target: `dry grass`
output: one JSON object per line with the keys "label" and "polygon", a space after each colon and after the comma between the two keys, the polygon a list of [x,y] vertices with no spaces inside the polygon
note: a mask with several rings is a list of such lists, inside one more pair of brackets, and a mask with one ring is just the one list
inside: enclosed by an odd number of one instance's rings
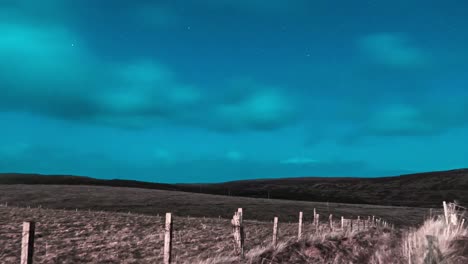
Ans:
{"label": "dry grass", "polygon": [[[0,264],[19,263],[21,231],[23,221],[32,220],[37,222],[36,231],[35,263],[162,263],[164,217],[122,213],[99,212],[89,211],[73,211],[31,208],[16,208],[10,207],[0,207]],[[229,258],[233,256],[233,248],[230,220],[214,218],[191,218],[174,216],[174,231],[173,235],[174,259],[177,263],[196,263],[214,256],[222,254]],[[246,249],[268,246],[271,242],[272,223],[245,220],[246,240]],[[297,224],[279,223],[280,238],[284,240],[290,239],[296,235],[297,229]],[[304,232],[312,232],[312,224],[305,226]]]}
{"label": "dry grass", "polygon": [[[270,245],[266,247],[260,247],[250,250],[245,259],[241,261],[235,258],[220,255],[206,260],[200,263],[208,264],[223,263],[228,263],[235,264],[239,263],[262,264],[293,263],[328,263],[333,264],[350,263],[354,263],[358,264],[363,263],[404,263],[401,254],[394,254],[399,251],[398,233],[393,232],[389,229],[372,228],[367,230],[348,232],[339,230],[335,232],[330,232],[327,230],[309,235],[298,241],[295,239],[284,240],[275,247]],[[392,253],[382,258],[381,251],[385,248],[390,249]]]}
{"label": "dry grass", "polygon": [[425,221],[425,223],[418,229],[407,232],[404,236],[403,250],[405,255],[409,262],[407,263],[417,264],[422,263],[426,264],[439,263],[453,264],[458,263],[468,263],[468,228],[463,219],[463,212],[457,209],[455,204],[448,205],[448,212],[449,220],[447,225],[444,215],[438,215]]}
{"label": "dry grass", "polygon": [[[0,264],[19,263],[21,227],[22,221],[33,220],[37,222],[36,232],[35,263],[161,263],[162,259],[164,217],[132,214],[86,211],[73,211],[31,208],[0,207]],[[350,259],[349,254],[360,253],[353,257],[357,260],[369,258],[369,254],[382,238],[380,229],[373,229],[366,231],[349,230],[330,232],[327,223],[322,223],[316,231],[312,223],[305,222],[303,228],[303,239],[297,241],[297,224],[279,223],[279,244],[275,247],[271,246],[272,222],[244,221],[246,236],[246,258],[242,260],[235,256],[230,221],[226,219],[174,217],[173,255],[175,263],[308,263],[313,260],[320,264],[333,258],[337,264],[342,259]]]}
{"label": "dry grass", "polygon": [[[35,263],[162,263],[164,219],[162,214],[169,210],[174,213],[173,259],[175,263],[230,264],[320,263],[335,264],[347,263],[396,264],[402,263],[419,264],[445,263],[450,264],[468,263],[468,229],[466,223],[462,223],[460,215],[448,229],[441,210],[432,210],[435,216],[426,220],[419,228],[401,227],[394,230],[386,228],[372,227],[362,230],[339,229],[340,223],[334,222],[336,229],[331,233],[325,222],[327,213],[332,212],[336,215],[353,215],[354,220],[358,214],[377,212],[380,217],[403,214],[396,219],[402,222],[411,212],[420,213],[416,208],[382,207],[334,204],[314,203],[214,196],[198,194],[124,188],[73,186],[68,188],[56,187],[4,186],[0,186],[0,204],[0,263],[6,264],[19,262],[22,221],[32,220],[37,222]],[[237,207],[245,207],[244,224],[246,257],[242,260],[235,256],[230,219],[215,216],[222,210],[230,217]],[[305,213],[302,240],[297,240],[297,222],[298,211],[312,211],[313,206],[319,210],[322,223],[317,231],[311,222],[312,218]],[[271,246],[273,222],[248,220],[252,215],[256,217],[264,213],[268,215],[280,214],[278,246]],[[12,206],[12,201],[18,205],[25,205],[29,198],[33,206],[65,207],[70,210],[36,208],[23,208]],[[181,215],[185,208],[192,215],[206,213],[210,218]],[[451,206],[449,214],[461,213]],[[102,212],[95,209],[129,212]],[[8,208],[1,205],[8,201]],[[150,212],[157,215],[141,214]],[[293,218],[295,223],[287,223]]]}

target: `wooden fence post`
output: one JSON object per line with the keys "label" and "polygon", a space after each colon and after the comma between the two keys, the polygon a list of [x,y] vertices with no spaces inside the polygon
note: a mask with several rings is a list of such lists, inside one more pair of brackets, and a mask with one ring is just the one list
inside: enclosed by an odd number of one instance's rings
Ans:
{"label": "wooden fence post", "polygon": [[235,243],[235,247],[236,251],[240,256],[242,259],[244,256],[244,241],[243,218],[242,214],[243,212],[242,208],[238,208],[237,213],[236,211],[231,222],[233,226],[233,232]]}
{"label": "wooden fence post", "polygon": [[341,216],[341,228],[344,232],[344,218],[345,217]]}
{"label": "wooden fence post", "polygon": [[357,219],[357,228],[359,232],[360,229],[360,216],[358,216]]}
{"label": "wooden fence post", "polygon": [[333,231],[333,216],[331,213],[329,217],[329,222],[330,230]]}
{"label": "wooden fence post", "polygon": [[164,249],[164,264],[169,264],[171,263],[172,247],[172,214],[170,213],[166,213],[165,226],[165,230]]}
{"label": "wooden fence post", "polygon": [[23,225],[22,237],[21,252],[21,264],[32,264],[33,262],[34,246],[35,226],[35,222],[24,222]]}
{"label": "wooden fence post", "polygon": [[240,234],[241,242],[240,240],[241,246],[240,244],[241,252],[241,258],[245,257],[244,256],[244,245],[245,235],[243,221],[243,208],[238,208],[238,212],[240,216]]}
{"label": "wooden fence post", "polygon": [[316,232],[318,230],[319,226],[319,220],[320,214],[316,214],[316,220],[315,224]]}
{"label": "wooden fence post", "polygon": [[447,227],[449,223],[448,214],[448,210],[447,206],[446,201],[443,201],[444,216],[445,216],[446,223]]}
{"label": "wooden fence post", "polygon": [[238,208],[238,210],[237,211],[240,217],[240,220],[242,224],[243,218],[243,208]]}
{"label": "wooden fence post", "polygon": [[277,242],[278,228],[278,217],[274,217],[273,228],[273,243],[272,241],[273,246],[276,246]]}
{"label": "wooden fence post", "polygon": [[299,216],[298,231],[298,240],[301,239],[302,233],[302,226],[303,212],[299,212]]}

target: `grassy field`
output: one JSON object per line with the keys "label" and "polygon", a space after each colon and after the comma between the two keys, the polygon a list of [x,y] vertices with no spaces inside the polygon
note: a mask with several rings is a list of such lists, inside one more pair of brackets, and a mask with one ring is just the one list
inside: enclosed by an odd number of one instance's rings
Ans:
{"label": "grassy field", "polygon": [[[0,207],[0,262],[4,264],[18,263],[20,254],[21,225],[24,220],[37,220],[36,233],[35,263],[162,263],[162,256],[164,221],[163,217],[121,213],[81,211],[51,210],[53,209]],[[175,263],[216,263],[233,262],[237,264],[238,260],[234,255],[234,248],[230,221],[226,219],[176,217],[174,219],[174,250],[173,255]],[[247,257],[257,257],[262,254],[267,254],[272,238],[272,223],[245,220],[245,224]],[[284,245],[295,238],[297,234],[297,224],[279,222],[279,241]],[[315,230],[312,224],[304,224],[304,237],[315,235]],[[378,240],[374,231],[371,241]],[[330,249],[324,249],[324,254],[330,255]],[[283,261],[286,257],[296,259],[294,255],[288,256],[282,256]],[[325,229],[326,223],[322,223],[322,233]],[[366,250],[370,250],[369,245]]]}
{"label": "grassy field", "polygon": [[468,204],[468,169],[459,169],[455,170],[423,173],[390,177],[366,178],[352,178],[348,177],[342,178],[315,177],[243,180],[230,182],[202,184],[167,184],[117,179],[112,180],[96,179],[88,177],[65,175],[49,175],[0,173],[0,184],[72,185],[105,186],[139,188],[182,191],[230,196],[228,195],[256,198],[266,198],[307,201],[383,205],[387,206],[440,207],[440,201],[452,201],[456,200],[463,204]]}
{"label": "grassy field", "polygon": [[[468,263],[468,230],[463,223],[447,232],[443,218],[428,219],[428,208],[394,207],[261,199],[130,188],[89,186],[0,185],[0,264],[19,263],[22,221],[36,221],[35,263],[162,263],[164,212],[172,212],[174,229],[173,254],[174,263],[225,264],[253,263],[257,264],[296,263],[373,263],[407,263],[411,257],[413,263],[441,263],[442,258],[451,264]],[[339,227],[339,216],[356,219],[358,215],[362,218],[372,215],[397,224],[395,229],[373,227],[363,230],[336,229],[332,233],[327,226],[327,216],[331,213],[336,217],[335,227]],[[244,208],[244,220],[246,258],[241,260],[235,255],[230,217],[238,207]],[[272,246],[272,218],[279,215],[279,242],[277,247]],[[304,212],[303,239],[297,240],[297,223],[299,210]],[[321,225],[317,231],[311,222],[314,207],[321,216]],[[428,253],[428,237],[439,238],[435,253]],[[433,216],[442,213],[438,207],[432,211]],[[425,262],[429,255],[439,262]]]}
{"label": "grassy field", "polygon": [[86,186],[42,185],[0,185],[0,204],[7,203],[12,206],[27,207],[27,206],[57,209],[106,211],[117,212],[130,212],[151,215],[162,215],[167,212],[171,212],[178,216],[225,218],[231,218],[235,210],[240,207],[244,208],[245,219],[264,221],[271,221],[276,215],[284,222],[297,222],[298,212],[303,210],[305,221],[312,221],[313,209],[317,208],[317,213],[324,215],[332,214],[338,217],[355,218],[359,216],[366,217],[372,215],[385,219],[397,225],[419,225],[429,213],[429,208],[397,207],[369,205],[295,201],[210,195],[184,192],[115,187]]}

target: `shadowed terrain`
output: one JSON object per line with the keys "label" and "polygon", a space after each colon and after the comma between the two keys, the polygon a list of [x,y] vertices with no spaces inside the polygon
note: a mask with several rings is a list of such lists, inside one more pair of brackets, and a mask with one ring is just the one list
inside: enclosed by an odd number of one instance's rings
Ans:
{"label": "shadowed terrain", "polygon": [[457,200],[463,204],[468,204],[468,168],[449,171],[434,172],[379,178],[337,178],[315,177],[251,180],[206,184],[165,184],[123,180],[103,180],[86,177],[70,176],[52,176],[32,174],[0,174],[0,184],[54,184],[77,185],[90,185],[132,187],[165,190],[172,190],[201,193],[262,198],[311,201],[363,204],[386,205],[422,207],[439,207],[442,200],[450,201]]}
{"label": "shadowed terrain", "polygon": [[265,179],[238,181],[215,184],[181,185],[184,189],[196,192],[200,190],[205,193],[228,194],[241,196],[271,198],[295,200],[367,204],[390,205],[424,207],[439,207],[442,200],[448,201],[457,200],[464,204],[468,204],[468,168],[450,171],[434,172],[379,178],[333,178],[317,177],[299,178]]}
{"label": "shadowed terrain", "polygon": [[211,217],[231,218],[235,210],[240,207],[244,208],[244,219],[271,221],[276,215],[283,221],[297,221],[299,211],[303,211],[305,221],[312,221],[313,209],[326,218],[330,213],[338,217],[354,218],[372,215],[383,218],[397,225],[420,224],[429,213],[429,209],[425,208],[407,207],[398,206],[394,207],[374,205],[314,202],[227,196],[201,194],[185,192],[116,187],[94,186],[39,185],[38,185],[0,185],[0,204],[8,203],[9,206],[28,207],[26,206],[59,209],[122,212],[129,212],[152,215],[162,215],[167,212],[171,212],[178,216]]}

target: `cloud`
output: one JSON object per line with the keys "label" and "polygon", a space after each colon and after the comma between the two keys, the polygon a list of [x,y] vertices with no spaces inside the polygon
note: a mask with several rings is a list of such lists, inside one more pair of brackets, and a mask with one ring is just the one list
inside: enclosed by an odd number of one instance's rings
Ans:
{"label": "cloud", "polygon": [[367,117],[357,122],[357,128],[343,137],[339,139],[339,142],[346,145],[360,143],[364,139],[368,137],[416,137],[438,135],[445,133],[451,130],[464,127],[468,125],[468,112],[466,107],[466,103],[454,100],[446,101],[434,102],[423,104],[406,104],[400,103],[383,105],[373,110]]}
{"label": "cloud", "polygon": [[167,150],[162,148],[159,148],[155,150],[153,154],[154,159],[161,164],[172,164],[176,163],[177,159],[176,155],[172,153]]}
{"label": "cloud", "polygon": [[242,153],[241,153],[237,151],[228,151],[226,154],[226,156],[227,160],[234,161],[239,161],[243,159],[243,157]]}
{"label": "cloud", "polygon": [[284,164],[294,164],[298,165],[305,164],[316,164],[320,162],[318,160],[305,157],[293,157],[295,158],[291,158],[284,160],[283,160],[279,163]]}
{"label": "cloud", "polygon": [[202,97],[200,90],[181,83],[176,80],[173,73],[163,65],[150,61],[140,61],[113,68],[112,74],[102,90],[94,94],[94,103],[98,106],[99,110],[96,114],[95,118],[100,121],[108,124],[125,126],[128,125],[136,127],[145,127],[154,125],[155,121],[175,119],[186,113],[192,108],[198,106]]}
{"label": "cloud", "polygon": [[369,119],[367,124],[367,128],[372,134],[387,135],[412,135],[431,134],[439,131],[441,127],[425,113],[422,110],[410,105],[390,105],[373,113]]}
{"label": "cloud", "polygon": [[289,125],[293,118],[292,103],[278,91],[253,83],[243,88],[238,99],[231,101],[219,95],[213,96],[205,92],[203,88],[180,82],[175,74],[166,66],[152,59],[138,60],[122,63],[104,61],[87,47],[85,40],[65,27],[54,24],[35,24],[30,21],[12,21],[8,23],[0,21],[0,56],[2,60],[0,64],[0,110],[27,111],[64,119],[130,128],[142,128],[155,126],[161,122],[225,131],[254,130],[273,130]]}
{"label": "cloud", "polygon": [[76,6],[81,4],[81,1],[65,0],[43,0],[39,1],[33,0],[2,0],[0,3],[0,24],[2,20],[15,21],[20,21],[26,19],[32,21],[37,25],[41,25],[52,22],[59,22],[68,21],[74,19],[76,14]]}
{"label": "cloud", "polygon": [[364,53],[367,56],[375,63],[396,68],[417,68],[425,65],[428,61],[427,54],[421,49],[415,46],[406,35],[394,33],[376,33],[364,37],[358,40],[358,46]]}
{"label": "cloud", "polygon": [[234,102],[225,102],[216,107],[215,113],[219,120],[222,120],[224,124],[224,129],[230,129],[232,130],[248,128],[253,128],[257,130],[271,130],[293,122],[296,116],[293,106],[286,96],[274,89],[264,90],[254,90],[253,92]]}
{"label": "cloud", "polygon": [[84,96],[93,90],[98,73],[99,65],[83,46],[73,47],[72,43],[82,43],[77,36],[62,27],[54,26],[33,25],[26,23],[0,23],[0,33],[2,37],[0,41],[0,81],[2,85],[0,89],[0,107],[24,110],[31,110],[56,115],[66,115],[83,114],[87,109]]}

